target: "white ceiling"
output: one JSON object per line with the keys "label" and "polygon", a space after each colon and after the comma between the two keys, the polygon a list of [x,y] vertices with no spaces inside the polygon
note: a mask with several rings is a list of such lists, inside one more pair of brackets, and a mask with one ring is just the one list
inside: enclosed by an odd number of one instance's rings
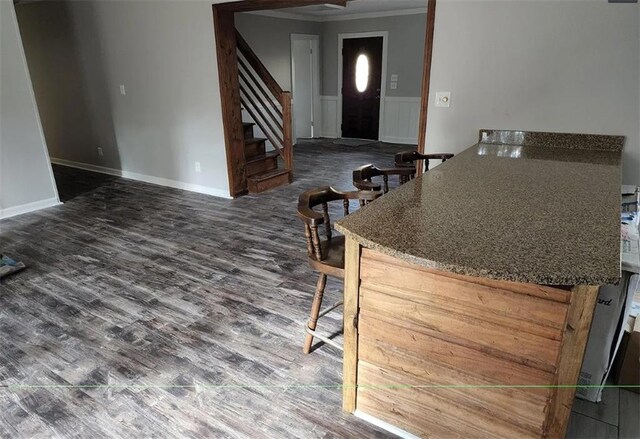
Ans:
{"label": "white ceiling", "polygon": [[303,7],[297,7],[280,9],[272,11],[257,11],[254,13],[262,15],[278,16],[283,18],[304,19],[314,21],[327,21],[351,19],[387,15],[403,15],[414,13],[426,12],[426,8],[427,0],[352,0],[347,2],[347,6],[343,8],[332,5],[318,5]]}
{"label": "white ceiling", "polygon": [[306,15],[319,16],[333,16],[340,15],[385,12],[407,9],[411,9],[426,8],[427,0],[353,0],[348,2],[346,8],[339,8],[320,5],[292,8],[288,8],[282,11],[287,12]]}

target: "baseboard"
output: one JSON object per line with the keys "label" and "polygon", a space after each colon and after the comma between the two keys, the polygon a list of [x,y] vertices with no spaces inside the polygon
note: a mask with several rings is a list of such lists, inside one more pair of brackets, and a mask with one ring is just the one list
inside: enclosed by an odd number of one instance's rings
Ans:
{"label": "baseboard", "polygon": [[420,438],[404,430],[368,414],[364,413],[359,410],[355,410],[354,415],[359,418],[378,427],[391,433],[403,439],[418,439]]}
{"label": "baseboard", "polygon": [[63,204],[59,201],[57,197],[46,199],[7,208],[0,209],[0,219],[4,219],[20,215],[55,206]]}
{"label": "baseboard", "polygon": [[194,192],[218,197],[228,199],[232,198],[228,192],[215,188],[163,178],[127,171],[78,162],[63,159],[51,158],[51,163],[64,166],[111,175],[133,180]]}
{"label": "baseboard", "polygon": [[328,138],[338,138],[338,133],[336,132],[323,132],[317,137]]}
{"label": "baseboard", "polygon": [[417,146],[418,142],[418,138],[393,137],[386,137],[382,136],[380,140],[382,142],[392,143],[399,144],[405,144],[410,145]]}

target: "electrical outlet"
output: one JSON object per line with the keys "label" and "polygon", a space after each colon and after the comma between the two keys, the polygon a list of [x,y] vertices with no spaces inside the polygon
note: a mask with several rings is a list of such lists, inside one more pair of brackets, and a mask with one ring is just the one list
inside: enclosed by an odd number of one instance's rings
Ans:
{"label": "electrical outlet", "polygon": [[121,95],[126,95],[126,92],[125,85],[120,85],[119,87]]}
{"label": "electrical outlet", "polygon": [[102,157],[103,157],[103,149],[101,147],[97,147],[97,151],[99,156]]}
{"label": "electrical outlet", "polygon": [[195,172],[197,173],[201,173],[201,163],[199,162],[195,162]]}

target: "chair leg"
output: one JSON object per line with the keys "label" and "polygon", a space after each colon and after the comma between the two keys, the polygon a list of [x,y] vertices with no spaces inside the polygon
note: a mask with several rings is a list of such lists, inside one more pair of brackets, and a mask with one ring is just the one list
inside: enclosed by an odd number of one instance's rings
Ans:
{"label": "chair leg", "polygon": [[[321,273],[318,279],[312,305],[310,317],[307,325],[310,330],[316,330],[317,322],[321,307],[327,278],[326,274]],[[313,341],[313,335],[308,333],[307,333],[303,350],[305,354],[309,354]]]}

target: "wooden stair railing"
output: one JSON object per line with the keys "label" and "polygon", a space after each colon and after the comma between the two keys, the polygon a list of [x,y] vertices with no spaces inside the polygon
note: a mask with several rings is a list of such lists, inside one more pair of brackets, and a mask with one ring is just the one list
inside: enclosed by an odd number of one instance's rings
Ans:
{"label": "wooden stair railing", "polygon": [[238,31],[236,29],[236,37],[240,96],[243,107],[260,128],[274,148],[282,158],[290,181],[293,169],[292,118],[292,112],[291,93],[282,89]]}

